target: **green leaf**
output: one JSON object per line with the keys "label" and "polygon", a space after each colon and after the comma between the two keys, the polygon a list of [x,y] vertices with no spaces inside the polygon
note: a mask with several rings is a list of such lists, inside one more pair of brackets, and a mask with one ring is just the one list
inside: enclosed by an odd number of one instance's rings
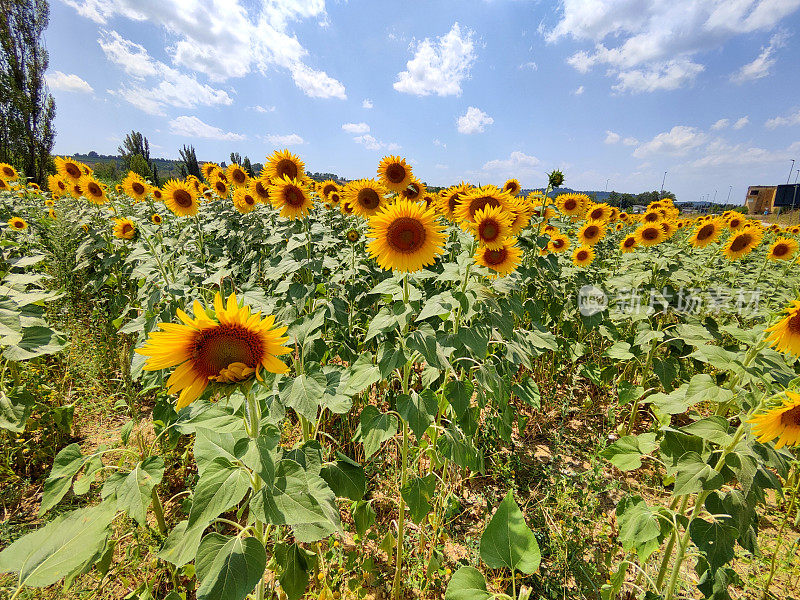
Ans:
{"label": "green leaf", "polygon": [[422,521],[433,508],[432,501],[436,487],[436,475],[430,474],[422,478],[416,477],[407,482],[405,486],[401,488],[401,494],[409,508],[412,521],[419,525]]}
{"label": "green leaf", "polygon": [[616,512],[620,527],[619,538],[624,550],[628,551],[635,549],[642,562],[646,562],[647,558],[658,548],[658,539],[661,534],[661,525],[658,514],[652,510],[640,496],[629,496],[622,499],[617,506]]}
{"label": "green leaf", "polygon": [[56,455],[51,472],[44,484],[42,501],[39,512],[40,516],[44,514],[58,503],[69,490],[72,484],[72,479],[83,466],[85,459],[82,455],[80,447],[76,442],[65,447]]}
{"label": "green leaf", "polygon": [[17,361],[27,360],[38,356],[56,353],[62,350],[66,344],[63,338],[56,332],[48,327],[41,326],[23,327],[22,335],[22,339],[14,345],[7,348],[2,352],[6,359]]}
{"label": "green leaf", "polygon": [[250,479],[246,471],[239,467],[233,465],[224,458],[218,458],[213,461],[206,471],[200,478],[195,488],[188,524],[190,529],[196,526],[204,527],[224,512],[241,502],[250,487]]}
{"label": "green leaf", "polygon": [[691,539],[704,555],[712,571],[716,570],[734,558],[734,544],[737,532],[735,528],[717,521],[709,522],[698,517],[692,520],[689,525],[689,531]]}
{"label": "green leaf", "polygon": [[368,352],[361,355],[349,368],[349,377],[343,393],[351,396],[361,392],[381,379],[380,371],[377,366],[372,364],[373,356]]}
{"label": "green leaf", "polygon": [[427,389],[419,393],[412,390],[410,395],[406,394],[402,394],[397,397],[397,411],[409,425],[418,441],[422,439],[429,426],[433,423],[438,411],[438,403],[433,390]]}
{"label": "green leaf", "polygon": [[539,388],[537,384],[532,377],[526,377],[523,381],[512,385],[511,390],[513,394],[530,406],[537,409],[541,408],[541,396]]}
{"label": "green leaf", "polygon": [[606,350],[605,355],[613,359],[622,361],[623,360],[629,360],[635,357],[630,351],[631,347],[629,343],[622,341],[618,341]]}
{"label": "green leaf", "polygon": [[296,412],[312,422],[316,421],[319,406],[327,387],[327,380],[324,374],[320,370],[312,373],[304,373],[297,376],[292,383],[284,400],[287,406],[293,408]]}
{"label": "green leaf", "polygon": [[450,425],[437,440],[437,449],[441,455],[450,460],[457,465],[463,468],[478,472],[484,472],[484,463],[482,450],[477,448],[465,437],[463,433],[459,430],[451,423]]}
{"label": "green leaf", "polygon": [[481,538],[480,547],[480,555],[483,561],[491,568],[502,568],[515,569],[527,574],[531,574],[538,569],[541,557],[539,546],[533,533],[528,527],[520,510],[513,497],[513,492],[509,491],[485,529]]}
{"label": "green leaf", "polygon": [[93,556],[99,556],[106,543],[109,532],[109,525],[117,513],[109,503],[102,503],[94,507],[72,511],[58,517],[43,527],[21,538],[0,552],[0,573],[13,572],[18,574],[17,585],[40,588],[48,586],[78,570],[82,569]]}
{"label": "green leaf", "polygon": [[207,401],[196,401],[179,411],[178,417],[174,424],[174,428],[182,434],[189,434],[196,433],[198,429],[209,429],[219,433],[230,433],[243,429],[242,418],[233,414],[230,408],[211,403]]}
{"label": "green leaf", "polygon": [[326,481],[337,497],[345,497],[355,501],[362,499],[366,491],[366,477],[363,467],[343,454],[337,453],[338,460],[334,463],[328,463],[321,468],[320,476]]}
{"label": "green leaf", "polygon": [[304,594],[309,582],[309,573],[313,567],[309,558],[309,553],[301,548],[295,543],[288,547],[285,554],[284,570],[279,579],[282,588],[290,600],[299,600]]}
{"label": "green leaf", "polygon": [[474,385],[469,381],[462,381],[454,380],[448,382],[445,387],[445,395],[455,412],[457,417],[460,418],[466,413],[470,406],[473,393],[474,393]]}
{"label": "green leaf", "polygon": [[36,402],[35,398],[23,387],[16,387],[6,391],[0,391],[0,428],[6,429],[16,433],[24,431],[26,423],[32,412]]}
{"label": "green leaf", "polygon": [[705,490],[714,490],[722,486],[724,479],[722,475],[705,462],[697,452],[686,452],[679,460],[677,464],[673,494],[677,496],[699,492]]}
{"label": "green leaf", "polygon": [[656,433],[644,433],[637,436],[628,435],[621,438],[600,452],[600,455],[608,460],[615,466],[623,471],[627,471],[637,469],[642,466],[642,457],[650,454],[658,446],[655,442]]}
{"label": "green leaf", "polygon": [[362,410],[360,417],[360,421],[353,439],[355,441],[361,441],[363,444],[366,458],[370,457],[379,450],[382,443],[390,439],[397,433],[398,425],[396,415],[382,413],[373,405],[367,405]]}
{"label": "green leaf", "polygon": [[166,561],[178,567],[182,567],[194,559],[205,528],[202,524],[188,529],[188,521],[184,520],[177,524],[169,534],[157,556],[161,559]]}
{"label": "green leaf", "polygon": [[124,477],[114,491],[116,495],[117,509],[125,512],[142,526],[146,526],[146,512],[151,500],[151,491],[162,479],[164,471],[164,463],[162,458],[158,456],[151,456],[136,465],[133,470]]}
{"label": "green leaf", "polygon": [[351,513],[357,533],[363,537],[368,529],[376,522],[376,514],[370,503],[364,500],[360,500],[352,504]]}
{"label": "green leaf", "polygon": [[495,595],[488,593],[484,575],[474,567],[465,566],[458,569],[453,575],[449,583],[445,593],[445,600],[491,600]]}
{"label": "green leaf", "polygon": [[242,538],[238,537],[227,538],[218,534],[210,534],[201,541],[197,554],[198,574],[200,578],[202,564],[202,575],[197,593],[197,600],[244,600],[254,589],[263,576],[267,559],[264,545],[253,537]]}
{"label": "green leaf", "polygon": [[686,393],[686,398],[690,405],[704,401],[722,403],[727,402],[733,398],[734,394],[732,390],[718,387],[711,376],[707,374],[698,374],[693,376],[689,383]]}
{"label": "green leaf", "polygon": [[704,440],[721,445],[727,445],[733,440],[728,434],[729,424],[726,418],[719,416],[712,416],[697,421],[681,428],[681,431],[687,434],[696,436]]}

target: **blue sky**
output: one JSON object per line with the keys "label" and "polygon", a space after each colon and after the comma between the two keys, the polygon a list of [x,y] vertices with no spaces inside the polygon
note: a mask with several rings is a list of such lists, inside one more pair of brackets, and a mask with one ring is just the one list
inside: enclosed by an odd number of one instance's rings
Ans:
{"label": "blue sky", "polygon": [[499,184],[514,175],[527,187],[542,187],[548,170],[561,167],[571,188],[635,192],[659,189],[666,170],[666,186],[682,200],[698,200],[704,195],[741,202],[748,185],[785,184],[793,158],[800,169],[800,0],[565,0],[561,2],[510,0],[394,1],[364,0],[51,0],[51,17],[45,40],[50,54],[48,80],[57,104],[55,152],[114,152],[125,134],[134,128],[149,137],[153,155],[176,158],[182,144],[193,144],[201,160],[223,161],[235,150],[259,163],[275,149],[290,148],[305,160],[310,171],[331,171],[348,178],[373,177],[379,159],[386,154],[401,154],[412,163],[416,176],[436,186],[462,181]]}

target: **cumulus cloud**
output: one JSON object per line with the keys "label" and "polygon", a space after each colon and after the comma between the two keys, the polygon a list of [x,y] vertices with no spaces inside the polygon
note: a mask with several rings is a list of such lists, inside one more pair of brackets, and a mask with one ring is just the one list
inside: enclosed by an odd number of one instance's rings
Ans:
{"label": "cumulus cloud", "polygon": [[741,129],[746,126],[749,122],[749,117],[747,116],[743,116],[736,121],[733,126],[733,129],[737,130]]}
{"label": "cumulus cloud", "polygon": [[494,119],[476,107],[469,106],[464,115],[459,116],[457,120],[457,128],[459,133],[466,134],[482,133],[485,129],[485,126],[493,124]]}
{"label": "cumulus cloud", "polygon": [[367,134],[359,136],[353,138],[356,143],[363,145],[366,149],[374,151],[378,150],[395,151],[400,149],[400,146],[394,143],[385,143],[380,141],[370,134]]}
{"label": "cumulus cloud", "polygon": [[362,102],[362,108],[367,109],[372,109],[374,105],[373,106],[373,102],[369,99],[364,99]]}
{"label": "cumulus cloud", "polygon": [[640,145],[634,150],[633,155],[638,158],[644,158],[653,155],[663,154],[674,155],[680,155],[684,154],[690,150],[699,146],[707,140],[706,134],[694,127],[682,126],[675,126],[670,131],[661,133],[657,135],[651,140]]}
{"label": "cumulus cloud", "polygon": [[524,176],[534,174],[541,161],[537,158],[519,151],[513,151],[507,159],[496,159],[486,162],[483,166],[481,172],[484,176],[490,175],[495,179],[514,176]]}
{"label": "cumulus cloud", "polygon": [[608,130],[606,132],[606,137],[604,141],[605,144],[615,144],[619,142],[622,136],[612,131]]}
{"label": "cumulus cloud", "polygon": [[763,164],[772,164],[793,158],[800,149],[800,142],[795,143],[785,149],[773,150],[742,144],[733,144],[721,139],[711,141],[704,150],[702,156],[689,162],[686,167],[703,168],[726,166],[747,166]]}
{"label": "cumulus cloud", "polygon": [[268,134],[265,137],[268,142],[276,146],[285,146],[300,145],[305,143],[303,138],[297,134],[280,135]]}
{"label": "cumulus cloud", "polygon": [[253,72],[265,73],[276,68],[288,72],[297,86],[308,96],[324,98],[346,98],[345,86],[325,72],[309,65],[309,52],[289,29],[294,22],[312,19],[323,25],[326,21],[325,0],[266,0],[254,6],[241,0],[214,0],[210,2],[199,0],[62,0],[80,14],[103,25],[113,18],[122,17],[138,22],[149,22],[164,29],[170,42],[165,48],[175,66],[207,75],[212,81],[220,82],[245,76]]}
{"label": "cumulus cloud", "polygon": [[67,74],[60,71],[54,71],[54,72],[46,74],[45,78],[48,85],[52,90],[83,93],[93,93],[93,89],[90,84],[75,74]]}
{"label": "cumulus cloud", "polygon": [[461,82],[469,76],[469,71],[476,58],[473,39],[474,34],[468,27],[463,29],[456,21],[449,32],[433,41],[427,38],[416,45],[414,57],[407,62],[406,70],[399,72],[393,87],[399,92],[423,96],[434,94],[441,96],[461,95]]}
{"label": "cumulus cloud", "polygon": [[788,116],[778,116],[769,119],[765,122],[765,126],[770,129],[774,129],[780,127],[800,125],[800,108],[796,111]]}
{"label": "cumulus cloud", "polygon": [[169,126],[170,133],[187,137],[212,139],[228,141],[242,141],[246,139],[245,135],[238,134],[231,132],[226,132],[219,128],[206,123],[194,116],[180,116],[170,121]]}
{"label": "cumulus cloud", "polygon": [[346,123],[342,125],[342,128],[345,132],[356,135],[368,133],[370,129],[369,125],[363,122],[358,123]]}
{"label": "cumulus cloud", "polygon": [[[651,92],[689,86],[704,69],[693,57],[723,44],[735,36],[769,30],[800,7],[800,0],[671,0],[667,2],[659,0],[564,0],[560,4],[560,19],[554,28],[544,33],[547,41],[553,43],[569,37],[576,41],[591,44],[591,49],[578,50],[567,62],[579,71],[586,72],[595,67],[605,68],[607,76],[618,78],[614,89],[620,92]],[[759,63],[751,67],[751,75],[769,68],[774,46]]]}
{"label": "cumulus cloud", "polygon": [[770,74],[770,71],[777,61],[775,54],[776,50],[784,45],[788,37],[785,33],[779,32],[771,37],[770,42],[767,46],[763,47],[759,55],[752,61],[744,65],[736,72],[732,74],[730,78],[732,82],[740,84],[766,77]]}

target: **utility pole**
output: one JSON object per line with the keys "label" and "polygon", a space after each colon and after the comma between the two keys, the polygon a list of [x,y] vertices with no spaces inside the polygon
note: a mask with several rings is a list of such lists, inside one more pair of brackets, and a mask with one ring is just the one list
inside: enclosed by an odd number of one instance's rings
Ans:
{"label": "utility pole", "polygon": [[610,178],[608,178],[606,183],[605,190],[607,193],[608,184],[610,180]]}
{"label": "utility pole", "polygon": [[790,168],[789,176],[787,178],[787,185],[790,183],[791,173],[793,171],[795,162],[795,159],[791,159],[792,164]]}
{"label": "utility pole", "polygon": [[800,176],[800,170],[795,171],[797,172],[794,185],[793,196],[791,207],[791,211],[794,211],[795,207],[795,202],[797,194],[798,186],[798,176]]}
{"label": "utility pole", "polygon": [[732,186],[733,185],[729,186],[729,193],[726,202],[726,204],[729,204],[730,202],[730,198],[732,190]]}

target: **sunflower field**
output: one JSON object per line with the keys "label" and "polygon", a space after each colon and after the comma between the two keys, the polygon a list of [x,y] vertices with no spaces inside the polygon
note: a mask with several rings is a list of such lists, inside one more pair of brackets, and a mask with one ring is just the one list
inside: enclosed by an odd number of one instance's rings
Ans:
{"label": "sunflower field", "polygon": [[349,182],[311,180],[299,156],[276,150],[256,178],[239,165],[202,164],[202,175],[155,186],[131,171],[118,186],[102,181],[83,163],[59,157],[47,191],[26,183],[10,165],[0,165],[2,248],[0,319],[0,477],[3,519],[0,529],[0,597],[11,599],[125,599],[190,600],[410,598],[451,600],[753,598],[799,598],[797,490],[800,486],[800,279],[797,274],[799,228],[765,224],[738,213],[683,216],[668,198],[651,203],[643,214],[628,214],[583,195],[558,193],[565,175],[554,170],[540,190],[524,195],[519,182],[428,190],[401,157],[386,156],[371,177]]}

